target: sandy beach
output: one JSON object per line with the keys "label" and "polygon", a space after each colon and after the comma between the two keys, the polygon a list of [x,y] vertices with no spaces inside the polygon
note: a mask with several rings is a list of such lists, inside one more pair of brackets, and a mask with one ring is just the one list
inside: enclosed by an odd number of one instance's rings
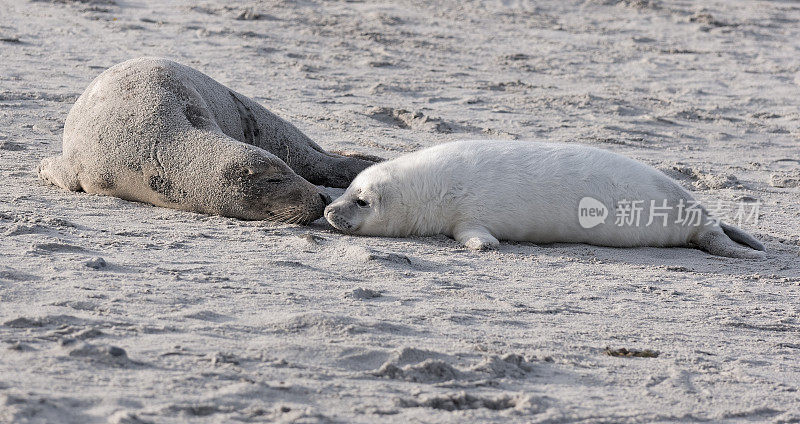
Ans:
{"label": "sandy beach", "polygon": [[[0,423],[171,423],[186,422],[409,423],[519,422],[523,423],[800,422],[800,3],[795,1],[573,0],[378,1],[172,2],[112,0],[0,0],[0,379]],[[446,237],[379,238],[342,235],[321,218],[307,227],[209,216],[60,189],[37,179],[39,160],[60,153],[64,121],[71,106],[95,76],[116,63],[140,56],[162,56],[195,68],[267,107],[329,150],[350,150],[390,158],[448,141],[468,139],[529,140],[583,144],[608,149],[657,167],[725,216],[742,204],[759,209],[738,225],[767,246],[765,260],[730,259],[687,248],[614,248],[575,244],[502,243],[499,249],[477,253]],[[325,189],[334,198],[344,190]]]}

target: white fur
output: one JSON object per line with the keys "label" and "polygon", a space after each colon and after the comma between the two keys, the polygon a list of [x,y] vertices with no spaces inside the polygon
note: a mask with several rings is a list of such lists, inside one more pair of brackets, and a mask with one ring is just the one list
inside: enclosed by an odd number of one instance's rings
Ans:
{"label": "white fur", "polygon": [[[724,234],[717,224],[702,226],[676,225],[677,207],[668,218],[669,225],[663,226],[660,219],[646,226],[650,199],[658,204],[665,199],[673,206],[681,200],[692,201],[692,196],[668,177],[652,167],[608,151],[580,145],[511,141],[462,141],[432,147],[372,166],[357,176],[344,195],[327,207],[325,216],[334,226],[345,231],[365,235],[399,236],[444,234],[455,238],[469,247],[477,249],[496,246],[499,240],[527,241],[540,243],[573,242],[622,247],[645,246],[685,246],[707,232]],[[581,227],[578,218],[578,204],[586,195],[598,200],[609,208],[609,216],[604,224],[588,229]],[[645,205],[640,226],[615,226],[614,207],[621,200],[643,200]],[[741,248],[729,256],[749,256],[749,250],[724,237],[733,244],[725,248]],[[351,206],[358,198],[370,203],[365,207]]]}

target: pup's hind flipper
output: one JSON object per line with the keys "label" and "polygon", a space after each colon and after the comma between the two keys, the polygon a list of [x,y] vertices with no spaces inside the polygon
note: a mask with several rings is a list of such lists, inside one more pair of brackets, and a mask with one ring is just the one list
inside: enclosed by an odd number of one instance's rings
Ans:
{"label": "pup's hind flipper", "polygon": [[[761,249],[757,250],[738,243],[733,238],[728,236],[721,228],[717,226],[710,228],[694,237],[692,242],[702,249],[714,255],[736,258],[755,259],[762,259],[766,256],[763,250],[763,245],[761,245]],[[740,239],[740,233],[747,235],[742,231],[737,229],[736,237]],[[761,244],[756,241],[757,245]]]}
{"label": "pup's hind flipper", "polygon": [[748,246],[756,250],[761,251],[765,251],[764,245],[752,236],[744,231],[734,226],[720,222],[720,226],[723,231],[728,237],[734,241]]}

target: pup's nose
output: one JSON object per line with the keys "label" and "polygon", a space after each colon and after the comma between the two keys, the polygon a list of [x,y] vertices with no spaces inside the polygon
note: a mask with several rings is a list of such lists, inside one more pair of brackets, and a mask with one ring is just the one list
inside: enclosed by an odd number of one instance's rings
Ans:
{"label": "pup's nose", "polygon": [[325,205],[326,206],[332,203],[332,201],[331,197],[327,194],[323,192],[320,192],[319,195]]}

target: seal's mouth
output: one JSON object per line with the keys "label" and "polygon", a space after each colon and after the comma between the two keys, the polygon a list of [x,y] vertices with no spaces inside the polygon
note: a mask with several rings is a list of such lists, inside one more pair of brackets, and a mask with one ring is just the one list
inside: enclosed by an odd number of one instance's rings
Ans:
{"label": "seal's mouth", "polygon": [[339,215],[338,215],[332,210],[327,210],[324,215],[325,219],[336,229],[342,232],[347,233],[353,233],[357,230],[357,226],[352,225],[351,223]]}

